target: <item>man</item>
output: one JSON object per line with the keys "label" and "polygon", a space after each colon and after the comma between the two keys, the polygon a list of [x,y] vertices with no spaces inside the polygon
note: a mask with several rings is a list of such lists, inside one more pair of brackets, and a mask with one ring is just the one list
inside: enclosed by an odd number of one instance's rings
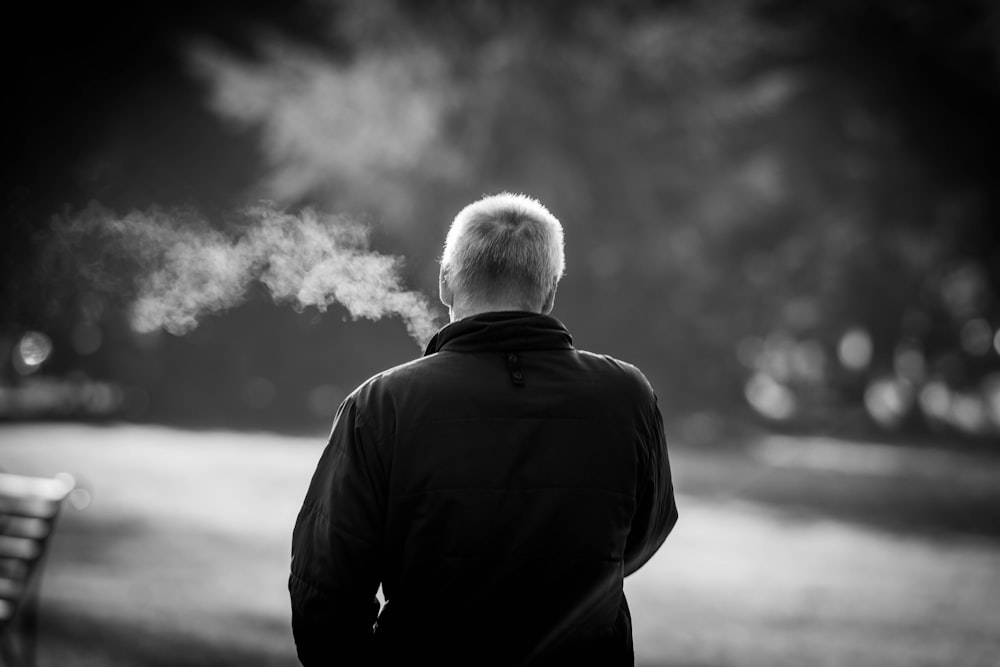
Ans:
{"label": "man", "polygon": [[[452,320],[434,336],[422,358],[378,374],[357,388],[341,405],[294,529],[290,581],[293,632],[300,661],[306,666],[339,664],[476,665],[633,665],[631,618],[623,591],[623,579],[643,565],[662,544],[677,518],[661,417],[652,388],[637,368],[613,358],[576,350],[565,327],[550,314],[564,265],[562,226],[544,206],[527,196],[504,193],[471,203],[456,216],[447,236],[440,269],[440,296]],[[376,594],[381,584],[386,603],[381,610]]]}

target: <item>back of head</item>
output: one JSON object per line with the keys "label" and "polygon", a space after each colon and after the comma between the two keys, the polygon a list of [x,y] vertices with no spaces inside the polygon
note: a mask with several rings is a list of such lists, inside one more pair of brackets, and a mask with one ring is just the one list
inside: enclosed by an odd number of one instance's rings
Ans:
{"label": "back of head", "polygon": [[565,269],[562,225],[539,201],[527,196],[505,192],[480,199],[461,210],[455,218],[448,233],[441,261],[442,284],[447,284],[455,302],[482,305],[497,304],[545,313],[551,306],[557,284]]}

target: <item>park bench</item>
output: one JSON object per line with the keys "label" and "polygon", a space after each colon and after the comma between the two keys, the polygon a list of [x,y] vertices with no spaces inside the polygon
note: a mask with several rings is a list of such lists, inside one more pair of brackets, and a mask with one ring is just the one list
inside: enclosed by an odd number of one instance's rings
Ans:
{"label": "park bench", "polygon": [[34,664],[40,582],[45,559],[58,517],[65,500],[75,485],[70,475],[60,475],[54,478],[24,476],[0,472],[0,660],[5,667],[27,667]]}

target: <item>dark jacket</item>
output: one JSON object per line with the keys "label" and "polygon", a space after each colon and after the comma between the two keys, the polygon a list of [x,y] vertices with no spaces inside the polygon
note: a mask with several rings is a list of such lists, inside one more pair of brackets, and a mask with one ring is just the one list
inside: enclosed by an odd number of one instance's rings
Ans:
{"label": "dark jacket", "polygon": [[[528,313],[489,313],[452,323],[438,332],[423,357],[380,374],[364,383],[343,401],[294,528],[290,579],[293,631],[300,661],[306,666],[341,664],[605,664],[633,664],[631,624],[622,579],[645,563],[664,541],[677,519],[661,416],[651,386],[637,368],[613,358],[576,350],[564,326],[552,317]],[[380,614],[376,594],[381,582],[386,603]]]}

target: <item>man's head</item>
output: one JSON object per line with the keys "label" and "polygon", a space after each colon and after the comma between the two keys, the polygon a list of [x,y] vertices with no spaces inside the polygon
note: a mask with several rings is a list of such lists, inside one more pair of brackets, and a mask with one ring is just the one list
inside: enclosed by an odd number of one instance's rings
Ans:
{"label": "man's head", "polygon": [[453,320],[481,312],[504,310],[523,310],[547,314],[552,310],[556,288],[565,268],[562,225],[538,200],[520,194],[502,193],[483,198],[463,208],[455,218],[448,233],[441,262],[440,293],[442,302],[449,307]]}

